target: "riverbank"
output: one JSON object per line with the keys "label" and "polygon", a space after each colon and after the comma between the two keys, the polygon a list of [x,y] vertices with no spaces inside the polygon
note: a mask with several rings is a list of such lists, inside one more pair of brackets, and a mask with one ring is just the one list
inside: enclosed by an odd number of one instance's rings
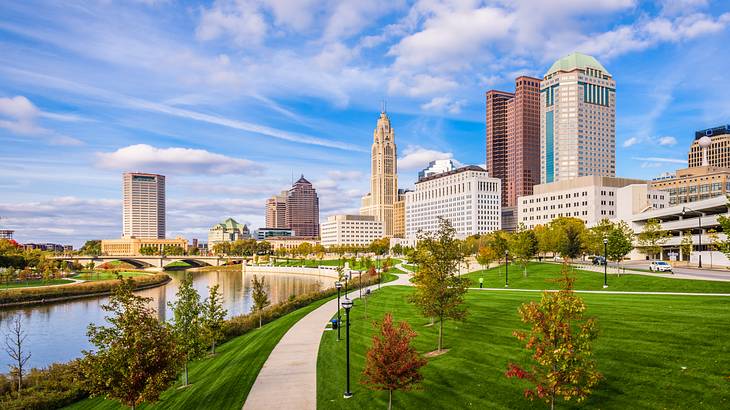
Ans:
{"label": "riverbank", "polygon": [[[100,280],[54,286],[50,286],[27,288],[17,288],[4,290],[0,290],[0,308],[52,303],[77,299],[110,295],[115,286],[119,284],[119,280]],[[135,291],[156,287],[168,283],[171,279],[167,274],[155,274],[153,275],[136,276],[132,277],[135,285]]]}

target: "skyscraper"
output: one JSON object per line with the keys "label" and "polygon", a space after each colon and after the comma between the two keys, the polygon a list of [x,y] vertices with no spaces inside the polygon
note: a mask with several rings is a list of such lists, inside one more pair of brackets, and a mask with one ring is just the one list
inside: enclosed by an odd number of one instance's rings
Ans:
{"label": "skyscraper", "polygon": [[282,191],[281,194],[273,196],[267,200],[266,204],[265,223],[267,228],[287,228],[286,221],[286,207],[287,191]]}
{"label": "skyscraper", "polygon": [[297,236],[308,237],[318,237],[320,233],[319,226],[319,203],[317,194],[311,183],[302,175],[299,180],[295,182],[291,189],[287,192],[285,218],[287,227],[295,232]]}
{"label": "skyscraper", "polygon": [[418,177],[419,180],[428,177],[441,173],[455,170],[458,168],[455,163],[453,159],[442,159],[440,160],[436,160],[429,162],[428,166],[419,172]]}
{"label": "skyscraper", "polygon": [[393,236],[393,206],[398,198],[397,175],[397,149],[394,138],[394,132],[391,126],[390,120],[384,109],[380,115],[374,133],[371,154],[371,168],[370,193],[362,198],[361,214],[374,216],[378,220],[383,222],[384,236]]}
{"label": "skyscraper", "polygon": [[123,173],[123,237],[148,238],[165,238],[166,227],[165,206],[165,176],[161,175],[144,173]]}
{"label": "skyscraper", "polygon": [[573,53],[556,61],[546,73],[540,86],[540,144],[541,184],[590,175],[615,177],[615,154],[615,82],[609,72],[593,57],[578,53]]}
{"label": "skyscraper", "polygon": [[515,79],[515,93],[493,90],[487,91],[487,169],[491,176],[502,179],[502,205],[506,207],[516,207],[517,197],[532,194],[532,187],[540,182],[539,142],[540,138],[539,79],[525,76]]}

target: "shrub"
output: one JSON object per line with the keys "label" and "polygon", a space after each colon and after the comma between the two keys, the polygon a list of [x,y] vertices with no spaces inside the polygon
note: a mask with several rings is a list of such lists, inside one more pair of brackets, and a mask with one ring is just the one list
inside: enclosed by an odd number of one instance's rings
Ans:
{"label": "shrub", "polygon": [[0,408],[8,410],[28,410],[55,409],[64,407],[88,396],[78,381],[78,360],[63,364],[53,364],[44,369],[32,369],[24,379],[24,388],[20,398],[17,397],[16,386],[5,375],[0,375]]}

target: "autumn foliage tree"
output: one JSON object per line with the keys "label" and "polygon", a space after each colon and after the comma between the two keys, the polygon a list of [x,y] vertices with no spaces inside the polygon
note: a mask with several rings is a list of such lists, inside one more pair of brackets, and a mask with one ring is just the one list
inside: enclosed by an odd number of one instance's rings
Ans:
{"label": "autumn foliage tree", "polygon": [[410,390],[423,379],[419,369],[428,363],[422,358],[412,345],[411,340],[417,335],[406,322],[401,322],[395,327],[391,314],[387,312],[380,326],[380,333],[373,336],[372,347],[367,351],[366,362],[361,383],[374,390],[387,390],[389,394],[388,410],[392,408],[392,392],[398,390]]}
{"label": "autumn foliage tree", "polygon": [[118,400],[123,404],[133,408],[144,402],[155,402],[175,378],[180,364],[184,360],[182,352],[177,348],[173,334],[169,326],[159,321],[154,310],[148,306],[150,299],[133,295],[133,279],[127,278],[117,287],[108,304],[101,307],[112,315],[105,319],[112,325],[108,327],[103,326],[89,325],[88,335],[91,343],[95,348],[94,352],[84,351],[85,356],[81,363],[81,371],[84,376],[83,386],[93,395]]}
{"label": "autumn foliage tree", "polygon": [[514,335],[521,341],[527,342],[524,347],[532,352],[530,365],[509,364],[505,376],[527,380],[534,386],[525,390],[523,395],[531,400],[537,398],[545,401],[554,410],[555,400],[562,397],[566,401],[575,398],[579,402],[585,400],[602,377],[597,370],[592,351],[592,343],[597,337],[598,332],[595,320],[591,318],[585,320],[584,315],[586,307],[584,302],[573,290],[574,277],[569,276],[567,264],[563,264],[561,288],[558,292],[544,292],[540,303],[530,302],[521,306],[519,312],[523,322],[530,325],[529,332],[515,331]]}

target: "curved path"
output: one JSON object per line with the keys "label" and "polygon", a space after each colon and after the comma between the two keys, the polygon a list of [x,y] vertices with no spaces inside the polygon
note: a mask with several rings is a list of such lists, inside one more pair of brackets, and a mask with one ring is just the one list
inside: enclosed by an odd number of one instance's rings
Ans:
{"label": "curved path", "polygon": [[[243,407],[244,410],[284,410],[288,409],[305,410],[316,410],[316,396],[317,392],[316,379],[317,359],[322,333],[326,325],[337,311],[337,300],[333,299],[305,316],[292,326],[275,347],[261,369],[247,397]],[[410,285],[409,274],[401,274],[397,280],[381,284],[380,286]],[[355,299],[359,297],[359,290],[349,292],[350,298]],[[400,265],[396,266],[406,273],[412,273],[407,269]],[[373,292],[379,288],[377,284],[369,287]]]}

